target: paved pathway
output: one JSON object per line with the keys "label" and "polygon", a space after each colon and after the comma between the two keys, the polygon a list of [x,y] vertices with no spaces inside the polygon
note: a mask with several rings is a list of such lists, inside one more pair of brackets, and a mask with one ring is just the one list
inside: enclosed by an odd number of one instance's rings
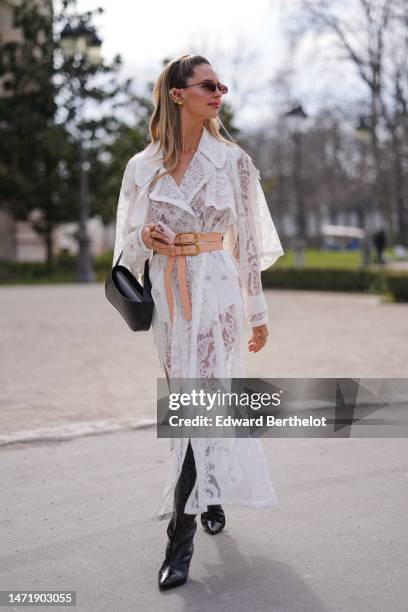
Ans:
{"label": "paved pathway", "polygon": [[[164,555],[167,521],[156,523],[149,518],[163,489],[170,456],[168,439],[157,439],[155,428],[120,431],[50,443],[47,438],[132,426],[154,416],[156,376],[162,376],[150,333],[132,334],[104,297],[103,284],[84,285],[1,287],[0,443],[2,482],[0,490],[0,589],[76,589],[79,612],[141,611],[206,611],[349,612],[403,611],[406,607],[406,519],[408,466],[405,439],[264,439],[263,445],[279,501],[278,509],[256,509],[226,506],[227,528],[213,539],[199,525],[188,584],[167,593],[157,591],[157,573]],[[408,357],[408,305],[382,303],[379,297],[367,295],[266,290],[270,311],[269,344],[255,356],[247,352],[247,376],[264,377],[407,377]],[[35,442],[4,444],[29,437],[42,439]]]}
{"label": "paved pathway", "polygon": [[[167,521],[153,522],[149,517],[162,492],[169,454],[169,440],[155,438],[154,429],[81,437],[65,442],[0,447],[2,482],[0,493],[0,522],[1,528],[0,589],[64,589],[77,590],[77,612],[148,612],[165,610],[169,612],[248,612],[401,612],[406,609],[407,583],[406,535],[408,530],[407,497],[408,464],[405,439],[266,439],[262,441],[280,506],[260,509],[225,506],[227,525],[223,532],[213,537],[206,534],[198,524],[189,582],[175,590],[160,594],[157,585],[157,573],[165,554]],[[36,608],[44,612],[52,608]]]}
{"label": "paved pathway", "polygon": [[[151,332],[132,333],[105,297],[103,283],[88,285],[0,286],[0,335],[1,339],[0,396],[0,443],[23,437],[59,435],[128,427],[155,417],[156,379],[163,376],[159,363]],[[265,290],[270,316],[268,345],[256,354],[247,352],[248,331],[243,339],[248,377],[408,377],[408,304],[382,303],[380,296],[306,291]]]}

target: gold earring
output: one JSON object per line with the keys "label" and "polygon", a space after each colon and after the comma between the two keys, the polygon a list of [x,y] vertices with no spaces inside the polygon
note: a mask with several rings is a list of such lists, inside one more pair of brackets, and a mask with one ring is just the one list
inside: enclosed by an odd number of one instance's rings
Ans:
{"label": "gold earring", "polygon": [[173,89],[169,91],[169,94],[173,102],[180,105],[184,104],[184,102],[181,97],[173,97],[174,89]]}

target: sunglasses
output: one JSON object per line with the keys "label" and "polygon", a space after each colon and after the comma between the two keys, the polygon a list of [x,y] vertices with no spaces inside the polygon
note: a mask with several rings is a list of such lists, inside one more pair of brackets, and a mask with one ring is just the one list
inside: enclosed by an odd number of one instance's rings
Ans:
{"label": "sunglasses", "polygon": [[180,87],[180,89],[190,87],[196,85],[200,85],[205,89],[210,92],[214,93],[216,91],[217,87],[221,94],[225,94],[229,91],[227,86],[220,83],[215,83],[214,81],[208,80],[204,80],[204,81],[192,84],[182,87]]}

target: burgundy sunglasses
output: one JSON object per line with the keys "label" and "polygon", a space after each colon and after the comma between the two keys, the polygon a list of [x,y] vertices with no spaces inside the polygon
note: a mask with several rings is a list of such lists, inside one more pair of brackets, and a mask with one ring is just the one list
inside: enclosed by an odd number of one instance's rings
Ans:
{"label": "burgundy sunglasses", "polygon": [[221,94],[225,94],[229,91],[227,86],[220,83],[215,83],[214,81],[208,80],[204,80],[204,81],[192,84],[185,86],[179,87],[179,89],[190,87],[194,85],[200,85],[205,89],[213,93],[214,92],[216,91],[217,87]]}

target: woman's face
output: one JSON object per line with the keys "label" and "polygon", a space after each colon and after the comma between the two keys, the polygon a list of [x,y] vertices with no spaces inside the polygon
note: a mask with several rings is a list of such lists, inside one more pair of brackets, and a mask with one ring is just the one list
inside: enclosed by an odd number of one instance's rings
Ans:
{"label": "woman's face", "polygon": [[[217,117],[222,96],[218,88],[213,92],[199,85],[195,85],[184,89],[176,89],[174,93],[183,98],[184,104],[180,107],[182,112],[185,112],[193,118],[201,119]],[[201,64],[195,67],[193,76],[187,79],[187,85],[198,83],[205,80],[210,80],[218,84],[219,78],[211,65],[205,64]],[[216,104],[218,107],[209,104]]]}

